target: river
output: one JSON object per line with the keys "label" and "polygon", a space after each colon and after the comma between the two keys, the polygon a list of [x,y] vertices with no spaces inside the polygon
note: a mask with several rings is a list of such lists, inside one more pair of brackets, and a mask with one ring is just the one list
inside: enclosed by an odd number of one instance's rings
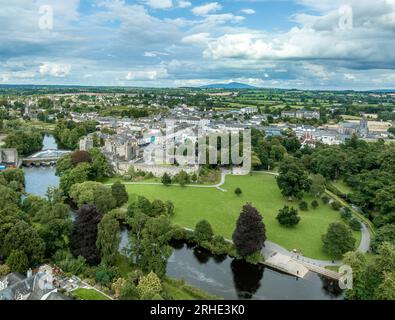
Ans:
{"label": "river", "polygon": [[[337,286],[333,282],[320,278],[316,273],[311,273],[304,279],[300,279],[260,266],[256,266],[235,260],[229,257],[215,257],[204,250],[198,248],[188,247],[185,243],[174,242],[172,245],[174,249],[167,266],[167,275],[172,278],[183,279],[188,283],[209,293],[228,299],[321,299],[325,300],[334,299],[342,299],[342,294],[336,290]],[[48,187],[59,185],[59,179],[55,174],[55,167],[24,167],[26,186],[26,192],[40,196],[45,196]],[[44,139],[44,149],[57,149],[57,145],[53,136],[47,134]],[[128,242],[127,232],[125,228],[121,233],[121,241],[120,248],[124,248]]]}
{"label": "river", "polygon": [[[49,187],[59,187],[59,178],[55,174],[56,167],[52,166],[48,167],[23,167],[25,175],[25,188],[26,192],[36,195],[41,196],[45,196],[46,192]],[[45,135],[42,150],[51,149],[58,149],[58,147],[54,137],[51,135]]]}

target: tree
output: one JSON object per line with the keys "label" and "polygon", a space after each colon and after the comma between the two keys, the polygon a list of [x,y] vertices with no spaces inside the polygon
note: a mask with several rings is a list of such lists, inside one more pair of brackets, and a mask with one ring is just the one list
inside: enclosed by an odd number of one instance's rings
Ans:
{"label": "tree", "polygon": [[77,183],[71,186],[69,193],[70,198],[80,207],[84,204],[94,203],[94,191],[102,185],[101,183],[94,181],[86,181],[81,183]]}
{"label": "tree", "polygon": [[110,266],[115,264],[119,246],[120,240],[120,229],[119,222],[113,216],[109,215],[105,215],[102,219],[98,225],[98,231],[96,245],[101,254],[102,262],[105,264]]}
{"label": "tree", "polygon": [[17,183],[18,187],[18,189],[14,191],[22,191],[25,185],[25,180],[24,171],[21,169],[17,169],[9,168],[0,173],[5,179],[5,181],[9,184],[14,181]]}
{"label": "tree", "polygon": [[112,171],[111,167],[106,158],[100,150],[101,149],[95,148],[89,149],[89,153],[92,159],[91,163],[89,176],[92,180],[99,179],[106,177],[111,175]]}
{"label": "tree", "polygon": [[86,204],[81,207],[78,211],[77,218],[74,223],[74,228],[71,237],[71,248],[72,252],[75,257],[81,256],[85,258],[88,264],[93,265],[99,264],[100,260],[100,254],[97,248],[96,244],[97,240],[98,226],[101,220],[101,215],[93,204]]}
{"label": "tree", "polygon": [[126,190],[125,185],[119,182],[115,182],[111,187],[111,192],[116,202],[116,206],[119,207],[128,202],[128,194]]}
{"label": "tree", "polygon": [[152,217],[156,217],[162,215],[162,214],[165,215],[167,214],[167,209],[166,204],[162,201],[158,199],[155,199],[151,204],[151,210],[148,215]]}
{"label": "tree", "polygon": [[310,193],[314,196],[318,196],[325,192],[325,183],[326,183],[325,179],[322,175],[318,174],[315,174],[311,176],[311,181],[312,181],[310,189]]}
{"label": "tree", "polygon": [[23,221],[19,221],[11,228],[5,237],[1,252],[2,251],[5,256],[9,256],[13,250],[17,250],[21,251],[25,253],[28,259],[29,265],[39,264],[44,256],[45,248],[45,244],[43,240],[35,229],[27,223]]}
{"label": "tree", "polygon": [[69,195],[69,192],[72,186],[77,183],[81,183],[87,180],[88,180],[88,176],[90,168],[90,165],[87,163],[81,163],[74,168],[65,172],[61,175],[60,182],[60,187],[63,191],[65,195]]}
{"label": "tree", "polygon": [[343,223],[335,223],[330,223],[326,234],[322,236],[322,240],[324,245],[323,247],[324,251],[336,258],[340,258],[344,254],[349,251],[354,250],[356,241],[352,234],[351,230],[348,226]]}
{"label": "tree", "polygon": [[164,215],[157,217],[148,219],[145,224],[142,234],[141,241],[141,257],[138,262],[138,265],[142,271],[147,272],[154,271],[159,277],[163,277],[166,273],[167,261],[170,256],[172,251],[170,246],[168,244],[172,236],[172,228],[170,220]]}
{"label": "tree", "polygon": [[166,212],[168,216],[172,217],[174,214],[174,209],[175,211],[174,205],[171,201],[167,200],[165,203],[166,208]]}
{"label": "tree", "polygon": [[40,131],[32,129],[28,127],[21,130],[11,130],[8,134],[4,141],[4,148],[16,148],[19,154],[27,155],[37,151],[41,150],[43,146],[43,136]]}
{"label": "tree", "polygon": [[29,267],[29,263],[27,255],[22,251],[20,250],[13,250],[7,259],[6,263],[9,267],[12,273],[13,272],[18,272],[22,274],[25,274]]}
{"label": "tree", "polygon": [[52,204],[47,208],[45,207],[35,215],[34,220],[39,222],[38,233],[45,243],[45,257],[52,257],[56,251],[67,249],[72,229],[72,224],[70,210],[68,205],[59,202],[59,203]]}
{"label": "tree", "polygon": [[150,272],[147,276],[143,276],[140,280],[138,285],[137,286],[137,291],[140,299],[143,300],[150,300],[154,298],[155,296],[160,294],[162,290],[162,287],[160,279],[154,272]]}
{"label": "tree", "polygon": [[237,187],[234,192],[235,192],[236,195],[239,196],[243,193],[242,192],[241,188]]}
{"label": "tree", "polygon": [[305,201],[301,201],[299,204],[299,209],[303,211],[308,211],[308,203]]}
{"label": "tree", "polygon": [[200,244],[205,241],[211,241],[214,235],[212,228],[210,224],[207,220],[200,220],[196,225],[194,232],[194,238],[198,244]]}
{"label": "tree", "polygon": [[388,242],[394,245],[395,245],[395,224],[389,224],[377,229],[376,233],[373,238],[371,244],[371,248],[373,252],[377,253],[378,251],[379,246],[385,242]]}
{"label": "tree", "polygon": [[89,153],[89,152],[82,150],[78,150],[74,152],[73,152],[70,157],[72,165],[75,166],[76,166],[80,163],[90,163],[92,160],[91,156]]}
{"label": "tree", "polygon": [[318,208],[319,204],[317,200],[314,199],[311,203],[312,208],[314,209]]}
{"label": "tree", "polygon": [[152,210],[152,205],[150,201],[147,198],[142,196],[138,196],[137,201],[129,205],[128,210],[128,214],[129,216],[133,216],[137,211],[141,212],[147,215],[150,215]]}
{"label": "tree", "polygon": [[190,177],[187,172],[186,172],[183,170],[176,175],[175,179],[181,186],[185,186],[186,184],[190,183]]}
{"label": "tree", "polygon": [[266,232],[265,225],[262,220],[262,216],[261,216],[256,208],[255,208],[248,203],[243,207],[239,217],[236,223],[236,228],[233,234],[232,238],[237,251],[243,258],[259,250],[261,250],[264,245],[266,238]]}
{"label": "tree", "polygon": [[162,183],[166,186],[170,185],[172,183],[172,179],[171,179],[170,175],[169,175],[165,172],[162,177],[161,180]]}
{"label": "tree", "polygon": [[395,300],[395,273],[393,272],[384,272],[384,279],[377,289],[376,299],[383,300]]}
{"label": "tree", "polygon": [[377,253],[368,259],[361,252],[349,252],[344,255],[344,263],[351,266],[353,279],[353,287],[346,292],[347,299],[362,300],[381,300],[394,299],[394,281],[393,270],[395,270],[395,246],[387,242],[385,242],[378,247]]}
{"label": "tree", "polygon": [[288,206],[284,206],[284,208],[280,210],[276,218],[280,224],[289,227],[296,225],[300,222],[300,218],[298,215],[298,211],[292,207],[290,209]]}
{"label": "tree", "polygon": [[291,198],[294,197],[301,199],[305,191],[309,191],[311,185],[311,181],[309,177],[307,172],[303,169],[302,165],[296,160],[292,158],[288,157],[282,163],[279,169],[279,175],[277,178],[277,183],[283,195],[283,196]]}
{"label": "tree", "polygon": [[94,199],[94,203],[98,211],[102,214],[104,214],[108,212],[116,207],[116,200],[113,196],[110,189],[104,185],[100,185],[94,190],[93,195]]}

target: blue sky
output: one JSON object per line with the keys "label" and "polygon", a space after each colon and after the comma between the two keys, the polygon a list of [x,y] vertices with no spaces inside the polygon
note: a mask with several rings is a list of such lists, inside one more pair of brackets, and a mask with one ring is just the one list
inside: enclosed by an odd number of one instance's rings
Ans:
{"label": "blue sky", "polygon": [[52,0],[0,0],[0,84],[54,84],[107,85],[158,87],[195,86],[212,83],[237,81],[263,87],[322,89],[358,89],[395,88],[395,0],[271,0],[227,0],[221,1],[181,0]]}

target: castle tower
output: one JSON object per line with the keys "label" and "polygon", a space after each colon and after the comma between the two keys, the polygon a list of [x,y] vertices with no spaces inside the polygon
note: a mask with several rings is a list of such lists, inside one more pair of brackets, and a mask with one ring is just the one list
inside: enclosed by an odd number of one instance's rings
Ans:
{"label": "castle tower", "polygon": [[368,136],[369,131],[368,126],[368,122],[364,114],[363,117],[360,121],[359,127],[358,129],[358,133],[360,137],[365,138]]}

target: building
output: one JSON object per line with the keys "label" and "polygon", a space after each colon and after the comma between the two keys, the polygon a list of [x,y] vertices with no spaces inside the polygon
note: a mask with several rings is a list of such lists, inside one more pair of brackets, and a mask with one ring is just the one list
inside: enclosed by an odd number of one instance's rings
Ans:
{"label": "building", "polygon": [[315,110],[305,110],[301,109],[303,110],[289,111],[282,111],[281,116],[284,117],[292,118],[305,119],[320,119],[320,112]]}
{"label": "building", "polygon": [[340,123],[339,126],[339,133],[345,135],[350,136],[354,134],[362,138],[367,138],[369,134],[369,131],[367,119],[364,117],[360,120],[359,124],[358,122],[349,122],[345,121]]}
{"label": "building", "polygon": [[31,270],[28,271],[26,276],[19,273],[11,273],[0,279],[0,300],[69,300],[71,299],[58,292],[55,279],[52,271],[52,267],[48,266],[41,266],[37,273],[33,274]]}
{"label": "building", "polygon": [[94,145],[93,138],[91,136],[87,136],[87,137],[82,138],[79,143],[79,149],[83,151],[88,151],[94,147]]}
{"label": "building", "polygon": [[258,113],[258,108],[256,107],[245,107],[241,109],[240,108],[240,113],[245,114],[251,114]]}
{"label": "building", "polygon": [[15,168],[19,166],[19,162],[18,153],[16,149],[14,148],[10,148],[8,149],[0,149],[0,166],[7,167],[13,167]]}

